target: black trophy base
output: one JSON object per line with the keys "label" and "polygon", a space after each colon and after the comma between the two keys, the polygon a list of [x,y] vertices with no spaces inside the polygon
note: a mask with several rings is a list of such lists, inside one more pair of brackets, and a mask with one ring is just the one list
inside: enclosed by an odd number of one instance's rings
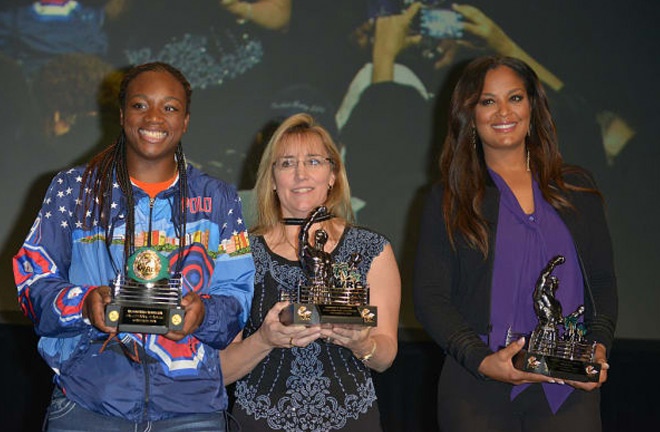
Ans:
{"label": "black trophy base", "polygon": [[295,324],[311,325],[328,323],[339,324],[352,324],[373,327],[377,325],[377,307],[368,305],[353,305],[327,304],[323,305],[306,303],[292,303],[280,312],[280,322],[286,325]]}
{"label": "black trophy base", "polygon": [[587,362],[548,355],[533,353],[522,349],[513,359],[514,367],[522,371],[536,373],[555,378],[569,380],[584,382],[598,382],[600,373],[601,366],[599,363]]}
{"label": "black trophy base", "polygon": [[118,327],[119,332],[141,333],[154,334],[165,334],[171,330],[177,331],[183,329],[185,311],[179,307],[156,307],[145,305],[123,305],[110,303],[106,308],[106,316],[105,321],[107,326],[114,327]]}

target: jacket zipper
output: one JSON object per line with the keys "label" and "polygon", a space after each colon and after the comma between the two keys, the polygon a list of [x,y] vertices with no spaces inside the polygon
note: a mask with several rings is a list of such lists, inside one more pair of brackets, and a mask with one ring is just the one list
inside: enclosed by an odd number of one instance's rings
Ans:
{"label": "jacket zipper", "polygon": [[[145,397],[144,402],[145,402],[143,415],[145,420],[148,419],[148,415],[150,396],[150,383],[149,368],[146,359],[147,355],[146,350],[146,346],[148,335],[142,333],[142,340],[143,344],[142,349],[144,355],[142,362],[144,374],[145,388]],[[153,208],[155,202],[155,198],[149,197],[149,208],[148,231],[147,246],[151,247],[151,240]]]}
{"label": "jacket zipper", "polygon": [[148,335],[142,334],[143,345],[142,348],[143,355],[141,363],[142,363],[145,380],[145,393],[143,417],[146,422],[149,417],[148,416],[150,396],[150,386],[149,367],[146,360],[146,349],[144,346],[147,340]]}

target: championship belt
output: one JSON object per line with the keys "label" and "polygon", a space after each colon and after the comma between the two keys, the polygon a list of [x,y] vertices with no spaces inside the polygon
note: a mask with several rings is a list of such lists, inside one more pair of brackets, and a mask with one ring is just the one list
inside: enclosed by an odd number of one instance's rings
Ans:
{"label": "championship belt", "polygon": [[106,307],[106,325],[113,327],[118,327],[118,331],[122,332],[164,334],[171,330],[182,330],[185,312],[181,306],[182,292],[182,276],[178,273],[170,277],[168,259],[155,249],[150,247],[139,248],[128,260],[126,277],[119,272],[111,283],[112,291],[112,300]]}

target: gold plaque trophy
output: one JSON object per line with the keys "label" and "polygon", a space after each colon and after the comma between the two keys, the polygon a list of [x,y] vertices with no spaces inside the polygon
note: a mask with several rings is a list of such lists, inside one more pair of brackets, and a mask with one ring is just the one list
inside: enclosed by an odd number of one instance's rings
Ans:
{"label": "gold plaque trophy", "polygon": [[299,237],[299,260],[307,279],[297,287],[297,292],[293,294],[282,291],[279,299],[293,302],[280,312],[280,321],[284,324],[303,324],[307,325],[327,323],[355,324],[365,326],[377,326],[377,307],[369,305],[369,287],[356,269],[362,257],[357,253],[353,254],[349,263],[333,263],[330,254],[323,249],[328,237],[327,232],[321,229],[315,230],[313,247],[309,242],[309,230],[314,223],[332,217],[327,211],[326,207],[322,206],[315,209],[307,219],[301,221],[301,231]]}
{"label": "gold plaque trophy", "polygon": [[[601,364],[594,362],[595,342],[589,342],[585,339],[586,329],[583,323],[577,321],[584,312],[584,306],[580,306],[571,314],[563,317],[561,304],[555,297],[555,292],[559,286],[559,280],[551,274],[556,266],[565,262],[565,258],[561,256],[555,256],[542,271],[537,282],[533,295],[535,312],[539,323],[527,338],[526,346],[513,359],[514,365],[518,370],[542,374],[547,376],[584,382],[598,382],[600,373]],[[522,336],[528,336],[521,334],[514,334],[510,332],[507,336],[507,345]],[[563,327],[563,332],[558,331]]]}
{"label": "gold plaque trophy", "polygon": [[119,273],[111,283],[112,301],[106,307],[106,325],[113,327],[118,327],[118,331],[125,332],[159,334],[164,334],[171,330],[182,330],[185,311],[181,306],[182,292],[182,279],[179,273],[170,278],[168,260],[154,248],[145,247],[136,251],[128,260],[128,277]]}

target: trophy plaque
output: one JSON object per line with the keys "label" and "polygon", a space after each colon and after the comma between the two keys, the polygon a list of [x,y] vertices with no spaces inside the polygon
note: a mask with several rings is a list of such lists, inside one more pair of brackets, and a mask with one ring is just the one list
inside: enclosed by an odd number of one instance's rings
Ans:
{"label": "trophy plaque", "polygon": [[107,326],[116,327],[121,332],[164,334],[171,330],[182,330],[185,312],[181,306],[182,290],[182,281],[180,273],[170,277],[168,262],[166,258],[153,248],[146,247],[139,250],[128,259],[128,277],[120,274],[111,282],[112,302],[106,306],[105,321]]}
{"label": "trophy plaque", "polygon": [[524,349],[514,356],[513,361],[515,367],[523,371],[537,373],[556,378],[585,382],[598,382],[600,374],[601,364],[594,362],[595,342],[589,342],[585,339],[586,329],[583,323],[579,322],[579,318],[584,312],[584,306],[579,306],[573,313],[563,317],[561,304],[555,297],[555,293],[559,286],[559,280],[551,274],[556,266],[565,262],[565,258],[561,256],[555,256],[542,271],[537,282],[533,295],[535,312],[538,319],[538,323],[531,335],[513,334],[510,330],[507,336],[507,345],[523,336],[527,337]]}
{"label": "trophy plaque", "polygon": [[307,279],[299,285],[295,293],[280,291],[280,301],[291,301],[290,305],[280,312],[280,321],[284,324],[303,324],[308,325],[328,323],[343,324],[354,324],[364,326],[377,326],[377,307],[369,304],[369,287],[356,269],[362,258],[358,253],[353,254],[349,263],[333,263],[330,254],[323,250],[329,236],[322,228],[314,231],[314,246],[309,243],[309,231],[313,223],[333,217],[327,213],[326,207],[322,206],[314,210],[307,219],[303,220],[299,237],[299,260]]}

